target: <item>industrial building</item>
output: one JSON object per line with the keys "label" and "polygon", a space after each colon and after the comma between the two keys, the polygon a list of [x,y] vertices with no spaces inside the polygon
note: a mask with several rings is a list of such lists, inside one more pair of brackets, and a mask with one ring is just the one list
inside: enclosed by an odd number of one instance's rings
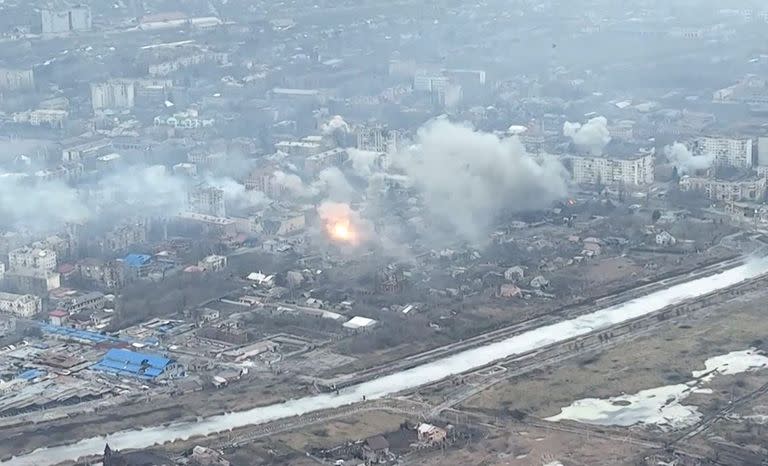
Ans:
{"label": "industrial building", "polygon": [[0,292],[0,312],[12,314],[21,317],[29,318],[40,312],[42,306],[40,297],[32,295],[24,295]]}
{"label": "industrial building", "polygon": [[571,163],[574,182],[578,184],[591,185],[603,184],[609,186],[625,185],[630,186],[640,186],[654,183],[654,154],[640,154],[625,158],[591,157],[574,156],[569,159]]}
{"label": "industrial building", "polygon": [[160,378],[172,378],[183,375],[183,369],[172,360],[164,357],[145,353],[140,353],[123,349],[110,349],[100,361],[91,367],[92,370],[107,372],[119,376],[124,376],[135,377],[148,380],[156,380]]}

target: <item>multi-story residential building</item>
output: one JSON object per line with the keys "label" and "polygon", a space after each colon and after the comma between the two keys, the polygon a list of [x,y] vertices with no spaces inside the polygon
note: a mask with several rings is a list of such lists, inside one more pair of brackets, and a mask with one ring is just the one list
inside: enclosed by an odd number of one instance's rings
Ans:
{"label": "multi-story residential building", "polygon": [[188,194],[188,200],[189,208],[191,212],[209,215],[217,217],[226,217],[226,209],[224,195],[224,190],[211,186],[205,184],[201,184],[193,188]]}
{"label": "multi-story residential building", "polygon": [[101,83],[91,84],[91,93],[92,107],[94,111],[98,111],[107,109],[114,110],[132,109],[135,105],[135,82],[131,80],[118,79],[114,79]]}
{"label": "multi-story residential building", "polygon": [[42,307],[40,298],[32,295],[24,295],[0,292],[0,312],[11,314],[20,317],[30,318],[39,312]]}
{"label": "multi-story residential building", "polygon": [[716,201],[761,201],[765,198],[766,192],[766,177],[747,178],[728,180],[684,176],[680,181],[680,189],[684,191],[701,191],[708,199]]}
{"label": "multi-story residential building", "polygon": [[639,154],[635,156],[624,158],[590,157],[575,156],[570,158],[574,182],[578,184],[594,185],[601,184],[609,186],[621,185],[636,186],[648,185],[654,182],[654,154]]}
{"label": "multi-story residential building", "polygon": [[308,174],[314,176],[323,170],[335,166],[340,166],[349,159],[348,153],[345,149],[337,148],[307,157],[304,162],[304,171]]}
{"label": "multi-story residential building", "polygon": [[691,151],[694,156],[708,156],[713,158],[715,165],[722,166],[727,166],[739,168],[751,168],[753,164],[752,154],[753,150],[753,141],[749,138],[732,138],[704,136],[694,139],[691,144]]}
{"label": "multi-story residential building", "polygon": [[61,285],[61,274],[45,270],[31,269],[19,269],[14,271],[10,271],[5,274],[5,284],[11,288],[14,292],[25,294],[32,294],[40,296],[45,295],[52,290],[59,288]]}
{"label": "multi-story residential building", "polygon": [[56,268],[57,262],[57,255],[55,251],[44,249],[24,247],[10,251],[8,255],[9,261],[9,270],[14,271],[25,269],[30,269],[44,271],[52,271]]}

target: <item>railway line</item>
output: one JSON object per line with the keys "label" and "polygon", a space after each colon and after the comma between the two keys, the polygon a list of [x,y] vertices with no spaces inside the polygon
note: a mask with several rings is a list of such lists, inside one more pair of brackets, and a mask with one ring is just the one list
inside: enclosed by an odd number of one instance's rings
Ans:
{"label": "railway line", "polygon": [[[462,419],[472,423],[489,427],[509,427],[509,422],[564,432],[597,435],[608,439],[632,443],[643,447],[655,449],[668,449],[707,429],[719,419],[734,411],[736,407],[768,392],[768,384],[740,399],[724,410],[691,428],[673,442],[660,442],[638,437],[629,436],[624,433],[604,428],[599,429],[567,423],[553,423],[534,418],[527,418],[523,421],[506,421],[479,413],[464,411],[456,408],[465,400],[499,383],[539,369],[561,363],[571,358],[601,351],[613,346],[647,334],[669,323],[671,319],[680,318],[723,303],[764,286],[768,278],[766,274],[745,281],[734,286],[663,308],[656,312],[598,331],[537,350],[498,361],[468,373],[419,388],[402,392],[396,397],[366,401],[343,407],[275,421],[261,425],[244,428],[241,434],[230,434],[216,445],[221,448],[236,447],[270,435],[297,429],[365,412],[386,411],[423,419],[443,419],[453,422]],[[471,384],[460,383],[449,397],[437,405],[405,398],[416,393],[451,385],[457,377],[461,380],[473,379]]]}
{"label": "railway line", "polygon": [[739,256],[732,256],[727,258],[709,262],[698,268],[675,274],[666,274],[647,281],[639,286],[628,286],[617,292],[580,300],[562,307],[553,312],[514,324],[505,326],[462,341],[450,344],[401,359],[393,363],[327,379],[316,378],[304,378],[307,382],[312,384],[321,391],[330,392],[354,385],[392,373],[405,370],[463,351],[506,339],[526,331],[593,312],[596,307],[608,307],[638,298],[657,290],[695,279],[711,275],[744,263],[744,259]]}

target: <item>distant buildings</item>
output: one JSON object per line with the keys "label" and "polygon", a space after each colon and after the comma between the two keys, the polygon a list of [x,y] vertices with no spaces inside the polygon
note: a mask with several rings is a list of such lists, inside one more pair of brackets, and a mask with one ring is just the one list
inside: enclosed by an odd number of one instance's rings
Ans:
{"label": "distant buildings", "polygon": [[730,138],[705,136],[694,139],[691,145],[691,151],[694,156],[708,156],[713,158],[715,165],[722,166],[727,166],[739,168],[751,168],[753,164],[752,154],[753,150],[753,141],[749,138]]}
{"label": "distant buildings", "polygon": [[24,295],[0,292],[0,312],[11,314],[20,317],[28,318],[33,316],[41,310],[41,300],[39,297],[31,295]]}
{"label": "distant buildings", "polygon": [[0,92],[9,91],[19,91],[34,89],[34,79],[32,69],[16,69],[0,68]]}
{"label": "distant buildings", "polygon": [[595,185],[602,184],[608,186],[615,186],[619,185],[636,186],[648,185],[654,182],[654,154],[641,154],[625,158],[591,157],[574,156],[569,159],[572,165],[573,179],[576,184]]}
{"label": "distant buildings", "polygon": [[91,84],[91,95],[92,107],[95,112],[105,110],[124,110],[133,108],[135,105],[135,83],[130,80],[114,79],[101,83]]}
{"label": "distant buildings", "polygon": [[82,31],[88,31],[92,29],[92,18],[90,9],[86,4],[65,8],[45,8],[41,10],[41,28],[43,34],[59,34]]}

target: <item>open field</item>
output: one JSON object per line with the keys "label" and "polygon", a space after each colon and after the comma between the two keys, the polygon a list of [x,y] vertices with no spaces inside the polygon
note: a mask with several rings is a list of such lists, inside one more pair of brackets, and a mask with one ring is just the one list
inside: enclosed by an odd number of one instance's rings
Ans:
{"label": "open field", "polygon": [[[603,398],[690,380],[692,371],[704,369],[703,363],[707,358],[755,346],[763,346],[768,330],[768,322],[765,318],[763,302],[767,293],[763,291],[743,296],[724,307],[708,309],[693,316],[671,320],[663,330],[608,349],[604,352],[575,359],[560,367],[553,367],[500,383],[465,402],[461,408],[479,410],[489,413],[507,412],[516,410],[539,417],[556,415],[562,407],[582,398]],[[735,377],[722,377],[715,384],[733,383]]]}

